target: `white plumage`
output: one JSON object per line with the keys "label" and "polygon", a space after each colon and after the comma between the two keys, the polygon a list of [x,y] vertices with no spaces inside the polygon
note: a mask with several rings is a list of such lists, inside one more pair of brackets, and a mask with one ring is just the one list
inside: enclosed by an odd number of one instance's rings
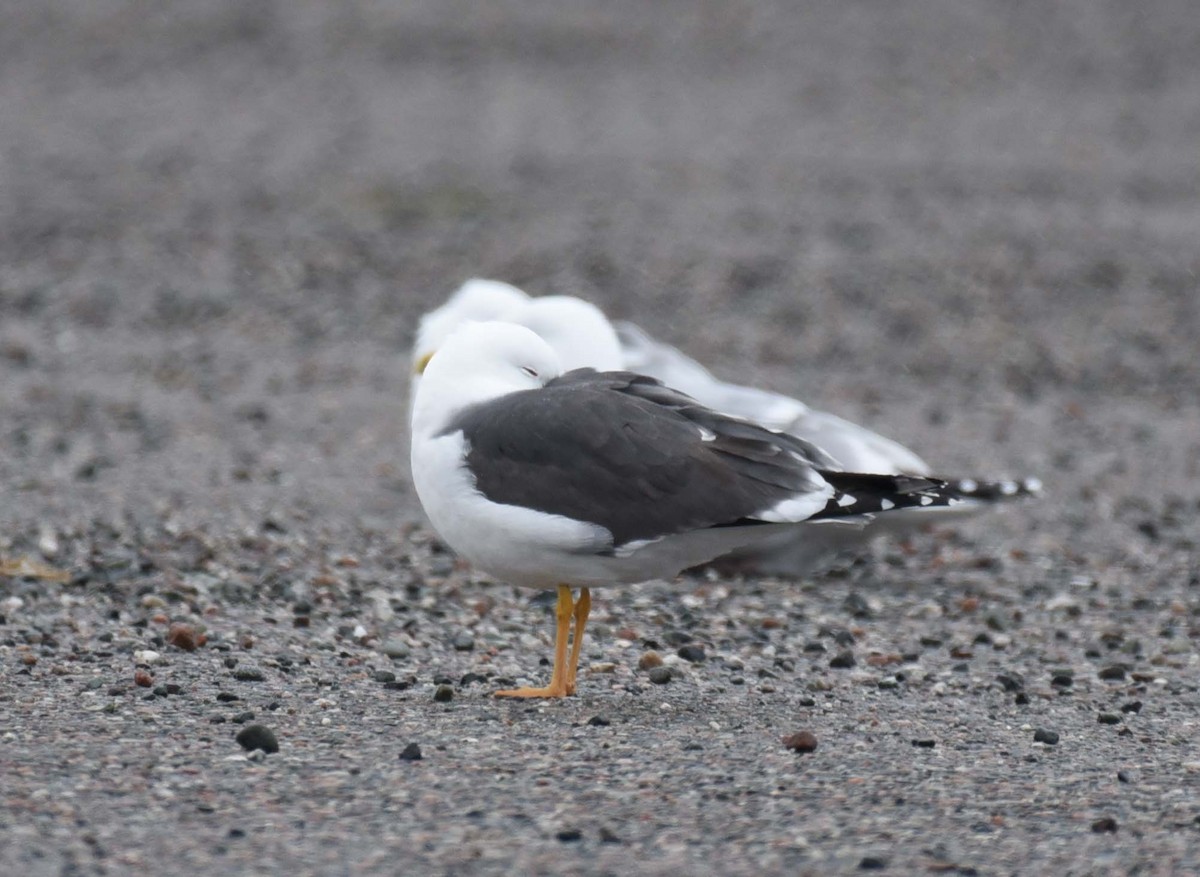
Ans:
{"label": "white plumage", "polygon": [[[914,452],[895,441],[835,415],[810,408],[802,402],[782,394],[719,380],[699,363],[631,323],[611,324],[596,306],[571,296],[530,297],[515,287],[495,281],[475,279],[467,282],[442,306],[422,319],[413,353],[412,398],[416,396],[428,358],[459,327],[472,321],[497,320],[523,325],[538,334],[554,350],[564,370],[587,366],[602,370],[623,369],[657,378],[668,386],[688,394],[709,408],[804,438],[830,455],[842,471],[927,476],[932,468]],[[844,551],[852,550],[876,536],[906,534],[938,518],[956,519],[988,507],[987,502],[969,500],[971,491],[964,490],[967,500],[952,508],[908,509],[905,514],[884,516],[861,528],[822,527],[818,533],[806,533],[802,539],[787,533],[735,551],[736,559],[745,569],[784,575],[804,575]]]}
{"label": "white plumage", "polygon": [[[589,367],[563,373],[558,354],[542,337],[522,325],[494,322],[468,322],[446,337],[426,364],[412,407],[411,463],[417,493],[435,529],[454,549],[484,571],[517,585],[559,590],[555,671],[549,686],[501,693],[516,696],[563,696],[574,692],[579,650],[590,605],[590,588],[674,577],[681,570],[743,548],[817,532],[818,525],[853,527],[877,515],[899,515],[903,509],[964,502],[954,486],[921,477],[841,473],[827,454],[801,439],[714,411],[652,379],[622,371],[597,372]],[[574,647],[566,656],[571,620],[575,626]],[[578,603],[572,598],[571,587],[582,589]]]}

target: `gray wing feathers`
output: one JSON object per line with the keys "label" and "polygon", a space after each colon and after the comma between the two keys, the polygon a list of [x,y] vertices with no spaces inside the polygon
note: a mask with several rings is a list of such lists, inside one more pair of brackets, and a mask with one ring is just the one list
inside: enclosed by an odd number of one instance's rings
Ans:
{"label": "gray wing feathers", "polygon": [[516,393],[465,410],[451,423],[446,432],[462,431],[468,444],[467,462],[480,492],[493,502],[522,506],[601,525],[612,533],[614,546],[704,528],[754,522],[754,516],[792,497],[828,489],[815,467],[825,464],[825,455],[804,441],[707,410],[687,396],[644,377],[622,372],[599,373],[581,368],[552,381],[542,389]]}

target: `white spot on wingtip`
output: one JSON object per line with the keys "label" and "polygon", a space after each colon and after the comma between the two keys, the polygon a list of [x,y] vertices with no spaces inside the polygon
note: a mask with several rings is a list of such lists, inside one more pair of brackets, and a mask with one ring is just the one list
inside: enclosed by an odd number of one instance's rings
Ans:
{"label": "white spot on wingtip", "polygon": [[1041,491],[1043,487],[1041,480],[1035,477],[1024,479],[1023,486],[1027,492],[1036,493]]}
{"label": "white spot on wingtip", "polygon": [[880,502],[880,508],[885,511],[890,510],[895,508],[895,503],[888,499],[882,499]]}
{"label": "white spot on wingtip", "polygon": [[958,482],[958,488],[961,492],[968,493],[974,493],[978,488],[978,483],[972,479],[963,479]]}
{"label": "white spot on wingtip", "polygon": [[922,496],[920,499],[920,504],[922,507],[932,505],[933,501],[932,497],[926,496]]}
{"label": "white spot on wingtip", "polygon": [[703,427],[699,427],[700,436],[703,442],[711,442],[716,440],[717,434],[710,430]]}
{"label": "white spot on wingtip", "polygon": [[1008,496],[1015,495],[1018,491],[1018,486],[1015,482],[1009,481],[1004,481],[999,483],[998,487],[1001,494]]}
{"label": "white spot on wingtip", "polygon": [[853,505],[857,502],[856,498],[852,495],[848,494],[842,494],[837,501],[837,505],[840,507],[845,507]]}

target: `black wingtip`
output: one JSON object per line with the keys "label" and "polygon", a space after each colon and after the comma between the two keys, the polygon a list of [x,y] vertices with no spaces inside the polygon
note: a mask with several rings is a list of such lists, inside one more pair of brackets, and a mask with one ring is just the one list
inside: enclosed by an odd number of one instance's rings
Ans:
{"label": "black wingtip", "polygon": [[1037,478],[996,480],[926,478],[917,476],[864,474],[822,471],[822,475],[836,490],[823,511],[813,516],[812,520],[872,515],[904,509],[935,508],[948,508],[965,504],[999,502],[1040,495],[1042,484]]}

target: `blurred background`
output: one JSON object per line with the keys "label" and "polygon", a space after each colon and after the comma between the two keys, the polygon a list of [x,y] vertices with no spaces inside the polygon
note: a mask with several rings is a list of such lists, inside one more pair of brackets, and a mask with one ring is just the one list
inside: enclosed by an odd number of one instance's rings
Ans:
{"label": "blurred background", "polygon": [[900,3],[638,2],[146,2],[5,2],[0,37],[0,518],[22,534],[38,523],[175,517],[196,526],[257,525],[265,514],[320,513],[330,526],[415,517],[404,432],[407,349],[416,318],[472,275],[502,278],[535,293],[576,293],[680,346],[727,378],[766,385],[871,425],[952,472],[1114,478],[1114,447],[1135,444],[1160,423],[1165,469],[1195,475],[1197,438],[1171,430],[1195,425],[1200,196],[1200,18],[1190,3],[917,1]]}
{"label": "blurred background", "polygon": [[[213,0],[0,0],[0,873],[386,873],[401,861],[414,873],[859,873],[1186,873],[1197,860],[1196,662],[1200,631],[1200,364],[1200,11],[1195,0],[843,0],[836,2]],[[1040,476],[1047,495],[958,527],[874,548],[854,564],[800,582],[704,579],[605,592],[591,618],[581,696],[544,707],[500,706],[488,694],[505,678],[545,678],[547,604],[457,567],[423,528],[407,464],[408,347],[418,318],[473,275],[584,297],[695,355],[723,378],[778,389],[902,441],[948,476]],[[246,755],[233,737],[251,718],[274,728],[280,753]],[[640,671],[644,649],[664,649],[676,680],[664,689]],[[807,729],[821,745],[799,756],[779,741]],[[671,653],[683,641],[708,648],[705,664]],[[423,762],[400,760],[410,742],[425,748]]]}

